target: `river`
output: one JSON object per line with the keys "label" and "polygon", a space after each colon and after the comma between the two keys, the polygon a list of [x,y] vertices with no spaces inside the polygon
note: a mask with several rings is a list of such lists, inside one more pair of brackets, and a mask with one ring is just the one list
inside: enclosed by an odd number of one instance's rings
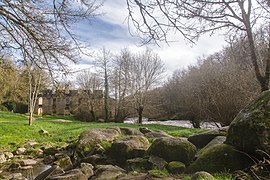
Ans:
{"label": "river", "polygon": [[[185,120],[174,120],[158,121],[148,121],[148,119],[144,118],[142,124],[158,124],[167,125],[183,127],[189,128],[193,128],[192,123],[189,122],[191,121]],[[216,124],[212,122],[202,122],[201,124],[201,128],[206,129],[216,129],[218,128]],[[132,124],[137,122],[137,118],[128,118],[123,122],[126,123],[132,123]],[[220,128],[222,126],[218,123],[217,123]]]}

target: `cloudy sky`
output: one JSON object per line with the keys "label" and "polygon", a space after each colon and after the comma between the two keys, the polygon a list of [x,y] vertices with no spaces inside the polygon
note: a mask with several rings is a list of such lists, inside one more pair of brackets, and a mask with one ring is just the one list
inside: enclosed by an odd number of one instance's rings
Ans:
{"label": "cloudy sky", "polygon": [[[91,46],[91,51],[97,51],[104,47],[109,50],[114,54],[120,53],[120,49],[127,48],[133,52],[137,52],[147,48],[144,46],[140,46],[140,42],[139,39],[130,35],[126,19],[128,14],[127,7],[124,0],[112,1],[114,0],[106,0],[104,6],[99,10],[104,14],[91,21],[91,23],[87,22],[82,22],[76,25],[75,29],[78,35]],[[160,47],[153,45],[147,45],[159,55],[165,64],[168,74],[174,71],[174,70],[184,68],[191,64],[194,64],[199,56],[208,55],[218,51],[226,44],[222,35],[217,34],[213,36],[206,35],[200,38],[196,45],[187,44],[187,42],[178,34],[172,34],[173,39],[178,41],[169,44],[169,45],[161,43]],[[76,67],[81,69],[89,67],[93,60],[91,57],[83,56],[82,60]]]}

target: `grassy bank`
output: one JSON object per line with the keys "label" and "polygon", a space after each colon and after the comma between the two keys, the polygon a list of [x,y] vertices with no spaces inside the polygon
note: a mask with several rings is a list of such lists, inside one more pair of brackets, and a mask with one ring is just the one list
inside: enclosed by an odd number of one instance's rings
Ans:
{"label": "grassy bank", "polygon": [[[27,116],[23,114],[19,114],[4,112],[0,112],[0,149],[12,149],[19,146],[23,144],[28,140],[32,140],[41,143],[45,143],[62,144],[66,142],[72,141],[77,139],[80,133],[90,128],[104,128],[117,126],[122,127],[130,127],[135,128],[146,127],[153,130],[161,130],[166,132],[174,136],[181,136],[186,137],[194,133],[205,131],[200,129],[190,129],[172,126],[167,126],[154,124],[144,125],[135,124],[113,123],[97,123],[81,122],[77,120],[72,117],[64,116],[47,116],[39,117],[34,121],[33,126],[28,126],[28,121]],[[42,135],[37,132],[43,129],[49,132],[49,136]],[[60,119],[69,120],[72,122],[56,122],[53,120],[58,120]]]}

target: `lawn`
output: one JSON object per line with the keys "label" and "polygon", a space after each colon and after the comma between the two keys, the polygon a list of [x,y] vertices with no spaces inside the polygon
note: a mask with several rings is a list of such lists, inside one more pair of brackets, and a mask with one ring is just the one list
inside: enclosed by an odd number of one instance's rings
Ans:
{"label": "lawn", "polygon": [[[146,127],[153,130],[161,130],[166,132],[171,135],[176,136],[188,137],[190,134],[206,131],[201,129],[192,129],[184,128],[173,126],[169,126],[154,124],[143,125],[137,124],[111,123],[105,123],[81,122],[77,120],[72,117],[66,116],[45,116],[36,118],[32,126],[28,126],[28,120],[26,114],[20,114],[5,112],[0,112],[0,150],[6,150],[15,148],[20,146],[24,144],[27,140],[31,140],[35,141],[39,143],[51,143],[57,145],[76,140],[80,134],[82,132],[90,128],[104,128],[117,126],[122,127],[128,127],[135,128]],[[41,129],[45,130],[49,132],[48,136],[39,134],[39,132]],[[51,121],[57,119],[62,119],[69,120],[72,122],[55,122]]]}

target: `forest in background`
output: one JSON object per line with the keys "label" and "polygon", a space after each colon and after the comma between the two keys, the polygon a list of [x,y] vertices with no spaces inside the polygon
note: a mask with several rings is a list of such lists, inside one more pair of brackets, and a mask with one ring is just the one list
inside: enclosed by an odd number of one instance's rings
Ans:
{"label": "forest in background", "polygon": [[[175,119],[179,120],[183,119],[191,121],[195,127],[200,127],[200,121],[217,122],[224,126],[229,125],[237,113],[260,93],[260,87],[256,80],[253,70],[251,61],[247,50],[248,46],[247,41],[244,37],[238,36],[220,51],[208,56],[198,57],[197,63],[184,69],[178,69],[168,78],[164,81],[165,71],[163,62],[167,59],[161,60],[157,54],[151,50],[147,49],[140,53],[135,53],[131,52],[127,49],[123,49],[119,54],[111,54],[109,50],[103,49],[96,61],[96,70],[85,70],[76,74],[76,81],[62,81],[57,84],[50,80],[49,75],[45,70],[41,71],[37,69],[27,69],[27,67],[20,64],[16,64],[10,59],[3,56],[0,63],[1,83],[0,94],[1,110],[5,110],[24,113],[27,112],[27,107],[29,100],[29,77],[31,77],[31,85],[35,86],[37,77],[42,77],[39,87],[39,92],[48,88],[61,90],[68,88],[93,91],[96,90],[104,90],[107,85],[108,96],[112,99],[109,103],[114,103],[115,113],[111,115],[110,119],[121,123],[126,117],[138,117],[140,116],[158,120]],[[264,67],[268,51],[269,51],[267,41],[268,35],[266,30],[261,28],[254,36],[260,59],[260,67]],[[95,101],[89,97],[89,111],[95,111]],[[96,120],[86,113],[88,121]]]}

